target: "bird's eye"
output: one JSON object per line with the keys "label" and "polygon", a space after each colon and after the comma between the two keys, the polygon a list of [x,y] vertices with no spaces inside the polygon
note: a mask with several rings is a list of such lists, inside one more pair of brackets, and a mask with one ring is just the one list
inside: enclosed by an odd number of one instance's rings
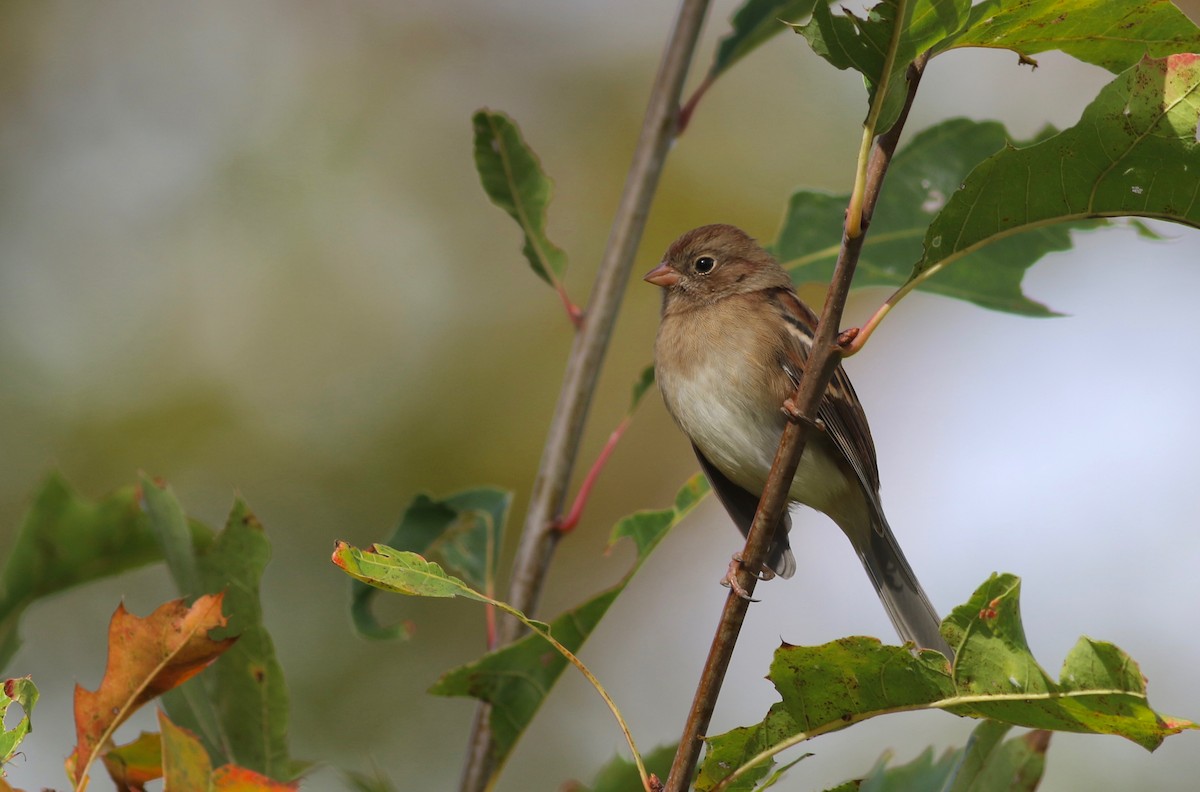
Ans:
{"label": "bird's eye", "polygon": [[714,258],[707,256],[703,256],[696,259],[694,263],[694,268],[697,273],[702,274],[706,274],[712,271],[716,264],[716,262]]}

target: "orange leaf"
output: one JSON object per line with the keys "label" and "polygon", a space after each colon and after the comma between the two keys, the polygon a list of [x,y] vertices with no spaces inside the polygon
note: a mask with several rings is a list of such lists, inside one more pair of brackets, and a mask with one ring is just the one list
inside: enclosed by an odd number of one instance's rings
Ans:
{"label": "orange leaf", "polygon": [[108,659],[102,683],[94,693],[77,686],[75,690],[76,748],[66,762],[67,771],[77,791],[86,788],[88,768],[99,752],[110,745],[115,729],[144,703],[181,684],[204,669],[234,643],[235,637],[216,642],[208,638],[208,631],[224,626],[227,621],[221,612],[222,594],[202,596],[189,608],[182,599],[168,602],[144,619],[129,614],[121,604],[110,622]]}
{"label": "orange leaf", "polygon": [[217,769],[212,775],[211,791],[216,792],[293,792],[299,789],[299,782],[289,783],[276,781],[251,770],[231,764],[227,764]]}

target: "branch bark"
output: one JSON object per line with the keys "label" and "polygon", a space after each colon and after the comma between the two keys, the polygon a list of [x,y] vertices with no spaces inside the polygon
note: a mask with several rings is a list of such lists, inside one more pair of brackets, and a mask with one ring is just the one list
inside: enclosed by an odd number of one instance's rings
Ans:
{"label": "branch bark", "polygon": [[[581,327],[577,333],[567,363],[563,384],[545,443],[510,580],[508,602],[527,614],[534,613],[560,533],[554,529],[562,510],[592,398],[630,272],[671,142],[676,136],[681,92],[710,1],[706,0],[683,0],[666,45],[651,92],[642,128]],[[490,707],[481,703],[476,713],[460,787],[463,792],[479,792],[486,787],[493,770],[490,758],[492,743],[488,722]],[[499,629],[500,646],[519,636],[521,626],[514,619],[503,619]]]}
{"label": "branch bark", "polygon": [[[924,54],[908,68],[908,89],[904,108],[893,127],[877,138],[868,166],[862,210],[861,232],[854,236],[845,233],[805,371],[792,401],[801,419],[786,426],[745,547],[737,581],[751,594],[758,579],[748,571],[760,569],[766,558],[773,526],[777,523],[787,505],[789,486],[795,475],[820,400],[843,355],[838,330],[871,215],[915,95],[927,58]],[[733,650],[750,603],[731,590],[725,604],[665,788],[667,792],[684,792],[689,788]]]}

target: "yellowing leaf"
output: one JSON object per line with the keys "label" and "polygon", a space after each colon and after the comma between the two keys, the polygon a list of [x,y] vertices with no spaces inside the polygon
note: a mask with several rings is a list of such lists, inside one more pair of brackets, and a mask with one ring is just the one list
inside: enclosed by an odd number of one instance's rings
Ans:
{"label": "yellowing leaf", "polygon": [[112,779],[120,792],[142,792],[146,783],[162,777],[162,756],[160,735],[156,733],[142,732],[136,740],[106,753],[101,758]]}
{"label": "yellowing leaf", "polygon": [[161,732],[162,764],[164,783],[164,792],[208,792],[211,773],[211,763],[207,753],[198,738],[186,729],[176,726],[160,711],[158,716]]}
{"label": "yellowing leaf", "polygon": [[87,768],[100,752],[108,746],[117,727],[144,703],[181,684],[204,669],[232,644],[237,638],[214,641],[208,638],[208,631],[225,626],[226,620],[221,611],[222,595],[205,595],[189,607],[181,599],[166,603],[145,619],[130,615],[121,604],[110,622],[108,659],[102,683],[94,693],[77,685],[75,693],[76,747],[66,763],[67,772],[78,791],[85,788]]}

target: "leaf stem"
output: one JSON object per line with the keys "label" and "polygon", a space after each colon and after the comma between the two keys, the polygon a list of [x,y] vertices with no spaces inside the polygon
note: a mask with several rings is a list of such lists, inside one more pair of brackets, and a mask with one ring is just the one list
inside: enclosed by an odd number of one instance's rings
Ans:
{"label": "leaf stem", "polygon": [[574,529],[578,524],[591,492],[598,477],[632,420],[632,415],[627,415],[612,432],[583,481],[570,510],[567,515],[556,523],[556,530],[562,533],[567,533]]}
{"label": "leaf stem", "polygon": [[845,234],[852,239],[864,234],[863,210],[868,164],[870,160],[871,148],[877,133],[878,120],[890,86],[892,70],[894,66],[901,35],[903,31],[907,0],[896,0],[896,10],[894,23],[879,80],[864,124],[863,135],[856,165],[855,182],[847,212],[845,224]]}
{"label": "leaf stem", "polygon": [[[670,146],[676,134],[680,96],[710,0],[682,0],[652,87],[641,131],[586,311],[587,320],[576,334],[564,376],[564,381],[544,446],[512,572],[508,600],[525,613],[534,613],[557,540],[563,535],[553,528],[563,505],[591,401],[632,265]],[[476,713],[460,787],[463,792],[479,792],[487,787],[492,771],[489,707],[482,703]],[[499,626],[499,643],[508,643],[520,633],[518,622],[506,619]]]}

